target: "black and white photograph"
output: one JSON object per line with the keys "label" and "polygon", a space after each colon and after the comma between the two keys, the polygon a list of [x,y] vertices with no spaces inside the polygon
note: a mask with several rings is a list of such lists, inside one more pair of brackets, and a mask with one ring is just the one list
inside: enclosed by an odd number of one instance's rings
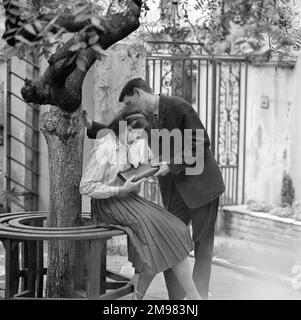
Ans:
{"label": "black and white photograph", "polygon": [[[121,316],[182,315],[201,318],[206,301],[285,300],[301,300],[301,0],[1,0],[0,5],[0,306],[10,300],[23,305],[34,303],[76,301],[75,306],[83,311],[89,300],[97,301],[100,307],[97,318]],[[149,308],[138,309],[142,303]]]}

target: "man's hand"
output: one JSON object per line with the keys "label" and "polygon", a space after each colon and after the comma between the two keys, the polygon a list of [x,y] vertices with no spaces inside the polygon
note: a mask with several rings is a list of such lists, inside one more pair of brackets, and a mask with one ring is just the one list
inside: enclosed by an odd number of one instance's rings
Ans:
{"label": "man's hand", "polygon": [[150,164],[153,166],[160,166],[159,170],[158,170],[154,176],[156,177],[162,175],[160,176],[165,176],[167,174],[171,171],[166,161],[162,161],[164,162],[158,162]]}
{"label": "man's hand", "polygon": [[88,117],[87,111],[84,108],[81,112],[84,125],[86,127],[89,129],[93,128],[92,127],[92,122]]}

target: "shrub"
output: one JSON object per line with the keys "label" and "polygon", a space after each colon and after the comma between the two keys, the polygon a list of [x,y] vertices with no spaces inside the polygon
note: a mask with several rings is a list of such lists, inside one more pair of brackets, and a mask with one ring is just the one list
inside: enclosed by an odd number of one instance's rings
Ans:
{"label": "shrub", "polygon": [[293,186],[293,182],[290,176],[285,172],[284,172],[282,180],[281,195],[281,204],[283,207],[288,206],[292,206],[295,196],[295,191]]}

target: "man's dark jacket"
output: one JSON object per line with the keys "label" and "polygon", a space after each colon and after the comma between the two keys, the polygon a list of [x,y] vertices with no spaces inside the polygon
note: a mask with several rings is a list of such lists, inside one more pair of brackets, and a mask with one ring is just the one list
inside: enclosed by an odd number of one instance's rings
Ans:
{"label": "man's dark jacket", "polygon": [[[171,131],[176,128],[180,129],[183,133],[185,129],[191,129],[194,134],[194,129],[204,129],[204,168],[201,174],[197,175],[185,175],[185,169],[192,165],[184,164],[174,164],[172,160],[169,165],[171,172],[165,176],[160,176],[159,179],[160,188],[164,207],[168,208],[171,195],[172,185],[174,182],[187,207],[192,209],[200,207],[219,197],[225,190],[224,182],[217,163],[210,149],[210,144],[208,135],[196,112],[189,103],[180,97],[160,95],[159,106],[159,129],[166,129]],[[97,131],[104,128],[104,125],[98,123],[93,121],[92,128],[87,132],[88,138],[96,138]],[[196,142],[196,135],[192,134],[193,138],[192,147],[195,150],[193,146]],[[173,156],[173,144],[171,144],[171,159]]]}

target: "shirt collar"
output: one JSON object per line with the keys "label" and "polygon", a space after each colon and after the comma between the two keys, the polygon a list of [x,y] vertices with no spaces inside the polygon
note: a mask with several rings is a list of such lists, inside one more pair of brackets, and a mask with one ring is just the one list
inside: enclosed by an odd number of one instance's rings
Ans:
{"label": "shirt collar", "polygon": [[121,149],[119,148],[123,146],[119,139],[113,134],[111,133],[107,133],[106,135],[99,139],[96,139],[96,142],[103,143],[104,141],[108,141],[114,145],[115,146],[115,150]]}
{"label": "shirt collar", "polygon": [[118,150],[123,147],[125,146],[120,142],[120,141],[117,136],[114,135],[110,133],[107,135],[111,136],[108,138],[111,139],[115,145],[115,149]]}

